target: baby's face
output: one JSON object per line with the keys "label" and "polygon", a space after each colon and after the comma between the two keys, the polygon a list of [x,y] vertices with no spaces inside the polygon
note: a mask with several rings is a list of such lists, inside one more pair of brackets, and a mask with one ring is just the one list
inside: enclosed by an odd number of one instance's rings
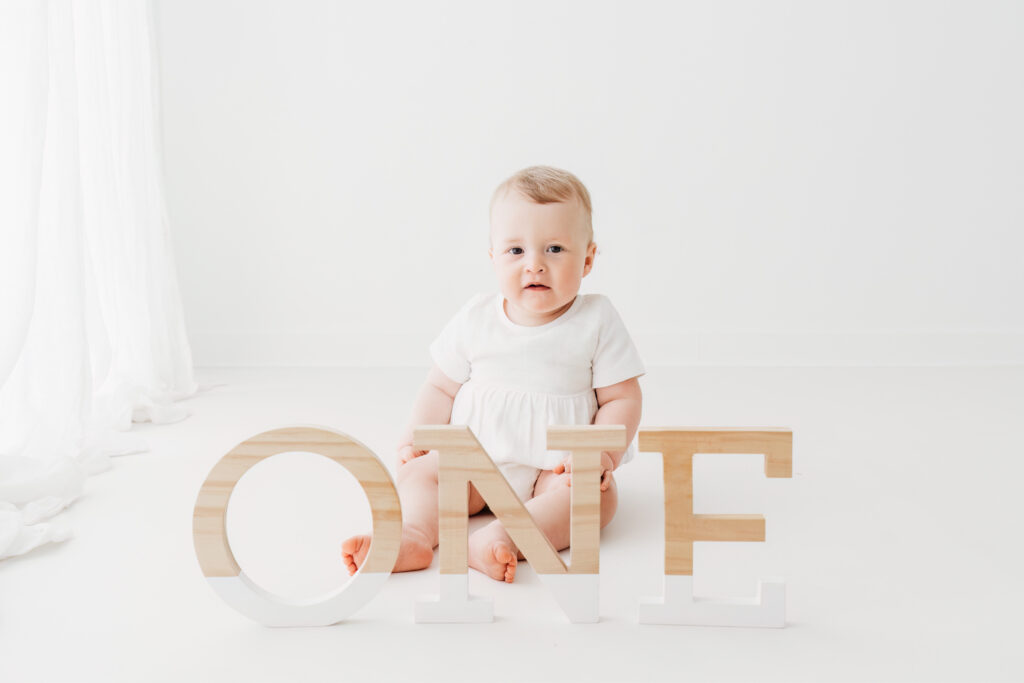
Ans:
{"label": "baby's face", "polygon": [[491,212],[491,257],[502,293],[507,302],[506,312],[512,322],[533,327],[556,319],[570,307],[578,292],[582,279],[592,268],[596,247],[586,236],[584,210],[578,201],[538,204],[515,190],[496,200]]}

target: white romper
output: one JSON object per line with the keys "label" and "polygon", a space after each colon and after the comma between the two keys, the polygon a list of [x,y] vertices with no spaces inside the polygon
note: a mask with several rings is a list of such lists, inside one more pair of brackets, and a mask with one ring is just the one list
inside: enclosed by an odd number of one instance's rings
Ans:
{"label": "white romper", "polygon": [[[502,294],[476,294],[460,309],[430,346],[430,353],[437,367],[454,381],[462,384],[455,398],[450,423],[468,425],[522,500],[530,499],[539,471],[552,469],[565,459],[567,452],[546,450],[547,425],[592,424],[598,406],[594,390],[645,374],[645,368],[623,322],[607,297],[599,294],[577,295],[569,310],[551,322],[538,326],[524,326],[512,322],[506,315]],[[621,460],[626,463],[638,451],[635,437]]]}

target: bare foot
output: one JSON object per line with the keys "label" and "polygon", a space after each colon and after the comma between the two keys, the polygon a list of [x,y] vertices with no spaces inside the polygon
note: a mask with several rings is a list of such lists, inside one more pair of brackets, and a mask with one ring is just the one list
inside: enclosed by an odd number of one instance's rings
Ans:
{"label": "bare foot", "polygon": [[475,542],[471,536],[468,559],[469,565],[493,579],[510,583],[514,581],[517,562],[517,552],[513,546],[505,540],[500,538],[496,540],[492,538],[483,539]]}
{"label": "bare foot", "polygon": [[353,536],[342,543],[342,558],[350,575],[354,574],[362,564],[369,550],[371,540],[371,536],[367,535]]}
{"label": "bare foot", "polygon": [[[419,570],[429,567],[433,559],[433,549],[422,535],[412,530],[403,530],[402,538],[398,557],[392,572],[399,572]],[[368,535],[358,535],[350,538],[343,542],[342,549],[342,557],[350,575],[354,574],[363,563],[369,551],[372,538]]]}

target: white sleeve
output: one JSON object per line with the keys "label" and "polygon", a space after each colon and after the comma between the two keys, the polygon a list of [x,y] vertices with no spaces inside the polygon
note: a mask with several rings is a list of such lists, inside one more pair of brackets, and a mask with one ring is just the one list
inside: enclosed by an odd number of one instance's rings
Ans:
{"label": "white sleeve", "polygon": [[478,297],[474,296],[453,316],[430,346],[430,353],[434,362],[441,371],[452,380],[461,384],[466,382],[470,376],[470,362],[467,342],[469,334],[469,310]]}
{"label": "white sleeve", "polygon": [[593,379],[593,388],[603,388],[645,374],[646,370],[637,350],[618,313],[608,299],[602,296],[600,310],[600,324],[597,347],[592,363]]}

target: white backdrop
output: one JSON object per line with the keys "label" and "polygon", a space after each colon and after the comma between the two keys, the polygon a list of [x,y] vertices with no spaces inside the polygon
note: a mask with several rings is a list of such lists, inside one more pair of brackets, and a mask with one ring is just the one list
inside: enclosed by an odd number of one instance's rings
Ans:
{"label": "white backdrop", "polygon": [[523,2],[519,3],[164,0],[158,4],[168,204],[189,331],[197,365],[426,365],[428,342],[471,293],[495,288],[487,258],[487,206],[492,187],[520,167],[543,162],[572,170],[589,186],[600,256],[583,290],[608,293],[630,327],[648,364],[1024,363],[1024,126],[1024,5],[1017,3],[700,2],[696,3]]}

